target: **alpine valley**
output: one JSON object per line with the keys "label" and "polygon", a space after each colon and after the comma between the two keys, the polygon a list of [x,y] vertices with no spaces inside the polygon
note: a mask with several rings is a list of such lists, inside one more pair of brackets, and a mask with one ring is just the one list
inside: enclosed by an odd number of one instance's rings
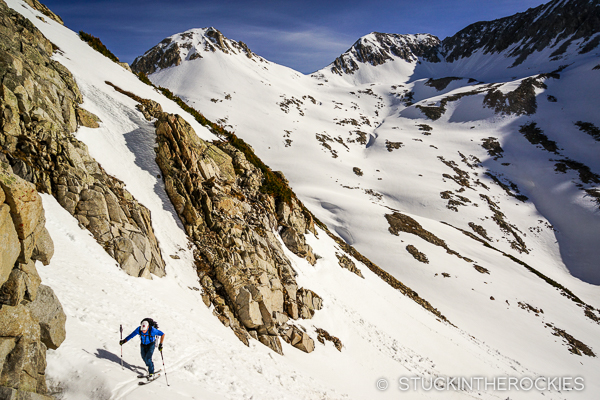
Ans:
{"label": "alpine valley", "polygon": [[[374,32],[362,37],[324,69],[306,75],[271,62],[213,28],[192,29],[166,38],[128,65],[121,62],[95,38],[69,30],[58,16],[36,0],[0,0],[0,241],[0,399],[390,399],[394,398],[511,399],[596,399],[600,390],[600,99],[600,0],[557,0],[499,20],[475,23],[442,41],[430,34],[407,35]],[[149,385],[138,385],[137,375],[146,372],[135,343],[118,347],[120,324],[129,333],[143,317],[153,317],[166,335],[162,356],[155,352],[154,363],[165,374]],[[446,377],[505,379],[504,385],[452,388]],[[507,379],[537,381],[535,388],[507,387]],[[399,378],[420,378],[417,389],[403,390]]]}

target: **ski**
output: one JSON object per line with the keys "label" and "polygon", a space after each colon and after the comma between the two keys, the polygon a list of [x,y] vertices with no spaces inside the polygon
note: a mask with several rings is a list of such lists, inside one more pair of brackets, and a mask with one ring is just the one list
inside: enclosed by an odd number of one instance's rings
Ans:
{"label": "ski", "polygon": [[[148,378],[148,374],[140,374],[136,376],[140,379],[144,378]],[[159,369],[155,371],[155,374],[157,374],[161,372],[162,370],[163,369]]]}
{"label": "ski", "polygon": [[147,381],[142,381],[138,382],[138,385],[145,385],[159,378],[161,374],[159,373],[155,373],[153,377],[148,379]]}

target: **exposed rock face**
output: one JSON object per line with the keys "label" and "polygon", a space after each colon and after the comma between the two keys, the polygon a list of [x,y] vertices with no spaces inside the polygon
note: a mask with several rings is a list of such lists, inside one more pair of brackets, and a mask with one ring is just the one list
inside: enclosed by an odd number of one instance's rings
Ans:
{"label": "exposed rock face", "polygon": [[355,263],[345,254],[341,254],[336,252],[336,256],[338,259],[338,264],[343,268],[347,269],[351,272],[361,277],[362,278],[364,278],[361,271],[357,268]]}
{"label": "exposed rock face", "polygon": [[37,0],[24,0],[28,5],[37,10],[41,12],[48,17],[54,20],[62,25],[64,25],[64,23],[60,16],[59,16],[51,11],[48,7],[41,3]]}
{"label": "exposed rock face", "polygon": [[[245,343],[254,338],[277,352],[282,353],[279,338],[291,329],[289,319],[311,318],[322,305],[322,299],[312,291],[299,288],[295,280],[296,274],[281,245],[282,240],[294,252],[314,263],[315,259],[309,246],[305,244],[304,233],[314,228],[312,220],[307,220],[295,201],[285,205],[279,204],[272,197],[261,192],[262,172],[252,165],[241,152],[228,143],[212,144],[199,139],[189,124],[180,116],[164,113],[153,104],[143,101],[139,108],[141,112],[155,116],[158,147],[156,160],[163,173],[167,193],[173,203],[190,239],[196,247],[195,255],[200,282],[204,289],[203,299],[207,305],[214,304],[215,315]],[[314,349],[314,341],[304,332],[298,339],[295,335],[291,343],[299,349],[309,352]],[[282,233],[278,239],[278,227]]]}
{"label": "exposed rock face", "polygon": [[167,38],[141,56],[136,58],[131,65],[131,69],[137,73],[142,72],[148,75],[153,73],[160,69],[164,69],[173,66],[180,65],[182,61],[179,50],[178,44]]}
{"label": "exposed rock face", "polygon": [[259,62],[266,62],[263,58],[253,53],[246,44],[240,41],[231,40],[227,38],[218,30],[212,27],[207,28],[194,29],[178,34],[165,39],[141,56],[136,58],[130,68],[136,73],[142,72],[148,75],[165,68],[179,65],[185,60],[192,60],[203,58],[202,54],[208,52],[214,53],[218,51],[228,54],[243,54],[249,59]]}
{"label": "exposed rock face", "polygon": [[[0,74],[2,81],[0,88],[1,121],[0,148],[15,173],[26,180],[35,184],[38,191],[54,194],[61,205],[79,220],[81,226],[89,230],[110,255],[114,257],[129,275],[150,277],[150,273],[160,276],[164,276],[164,263],[152,228],[150,212],[135,200],[120,181],[108,175],[96,161],[90,156],[86,146],[72,135],[78,125],[98,127],[99,118],[78,106],[82,100],[77,84],[68,70],[50,58],[53,51],[53,45],[26,19],[1,4]],[[36,250],[25,241],[28,251]],[[32,224],[38,221],[25,221],[24,224]]]}
{"label": "exposed rock face", "polygon": [[359,69],[359,63],[367,63],[375,66],[383,64],[396,58],[409,62],[416,62],[418,58],[432,51],[440,42],[438,38],[432,35],[427,34],[419,35],[407,35],[389,34],[374,32],[354,42],[352,47],[334,61],[331,67],[331,71],[339,75],[346,74],[352,74]]}
{"label": "exposed rock face", "polygon": [[334,74],[352,74],[360,68],[361,64],[381,65],[396,58],[409,62],[416,62],[418,58],[431,62],[439,62],[443,60],[451,63],[460,59],[469,57],[479,50],[485,54],[507,52],[507,56],[516,58],[512,66],[519,65],[535,52],[548,48],[554,49],[550,56],[552,60],[558,60],[563,57],[570,45],[576,44],[578,54],[588,53],[600,46],[600,9],[598,0],[572,0],[568,1],[555,0],[515,15],[491,21],[483,21],[472,24],[440,42],[437,37],[430,35],[399,35],[374,32],[361,38],[348,50],[334,61],[329,67]]}
{"label": "exposed rock face", "polygon": [[41,199],[34,185],[13,174],[9,164],[0,161],[0,238],[2,245],[0,249],[0,399],[49,399],[45,379],[46,357],[46,347],[58,348],[64,339],[66,318],[59,301],[50,288],[43,285],[35,267],[35,259],[48,264],[53,254],[53,242],[44,226],[45,218]]}
{"label": "exposed rock face", "polygon": [[98,128],[99,126],[100,119],[95,115],[82,108],[77,108],[76,112],[77,114],[77,120],[79,125],[91,128]]}
{"label": "exposed rock face", "polygon": [[53,349],[57,349],[64,340],[66,336],[65,326],[66,320],[66,316],[59,301],[51,288],[44,285],[40,285],[36,299],[29,305],[30,311],[32,316],[39,321],[41,332],[41,340],[47,348]]}
{"label": "exposed rock face", "polygon": [[425,254],[419,251],[415,246],[411,245],[406,245],[406,249],[416,260],[429,265],[429,261]]}
{"label": "exposed rock face", "polygon": [[[441,51],[447,61],[452,62],[464,57],[468,57],[478,50],[488,53],[498,53],[510,48],[509,56],[516,57],[514,65],[520,64],[530,55],[547,47],[556,47],[552,56],[558,58],[564,53],[570,44],[579,41],[579,53],[586,53],[597,47],[600,42],[600,37],[594,35],[600,31],[600,10],[598,6],[598,1],[578,0],[563,1],[555,0],[550,2],[506,18],[472,24],[442,42]],[[558,48],[557,44],[565,39],[569,39]]]}

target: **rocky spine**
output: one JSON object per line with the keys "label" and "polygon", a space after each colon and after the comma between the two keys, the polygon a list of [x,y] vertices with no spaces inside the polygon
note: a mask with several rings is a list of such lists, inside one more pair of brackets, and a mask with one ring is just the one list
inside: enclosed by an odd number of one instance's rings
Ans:
{"label": "rocky spine", "polygon": [[244,154],[227,143],[211,144],[199,139],[189,125],[180,116],[164,113],[153,106],[158,144],[156,160],[163,173],[167,192],[194,246],[199,279],[204,291],[203,297],[207,305],[214,305],[215,314],[223,324],[230,327],[241,341],[247,344],[252,337],[282,355],[280,337],[303,351],[310,352],[314,350],[314,341],[307,333],[287,323],[290,319],[311,318],[322,305],[322,300],[316,293],[298,286],[295,280],[296,274],[281,245],[282,241],[293,253],[314,264],[316,259],[309,245],[305,244],[304,233],[315,230],[312,221],[306,219],[298,204],[293,200],[290,204],[275,201],[273,197],[260,192],[262,173],[245,159]]}

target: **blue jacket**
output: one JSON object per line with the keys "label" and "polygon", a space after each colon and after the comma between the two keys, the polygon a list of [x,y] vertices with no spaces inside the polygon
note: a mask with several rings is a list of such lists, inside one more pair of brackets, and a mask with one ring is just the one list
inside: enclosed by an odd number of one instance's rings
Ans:
{"label": "blue jacket", "polygon": [[156,328],[152,327],[144,334],[138,326],[129,336],[127,336],[125,340],[128,341],[138,334],[140,335],[141,343],[145,345],[150,344],[155,342],[155,336],[162,336],[165,334]]}

